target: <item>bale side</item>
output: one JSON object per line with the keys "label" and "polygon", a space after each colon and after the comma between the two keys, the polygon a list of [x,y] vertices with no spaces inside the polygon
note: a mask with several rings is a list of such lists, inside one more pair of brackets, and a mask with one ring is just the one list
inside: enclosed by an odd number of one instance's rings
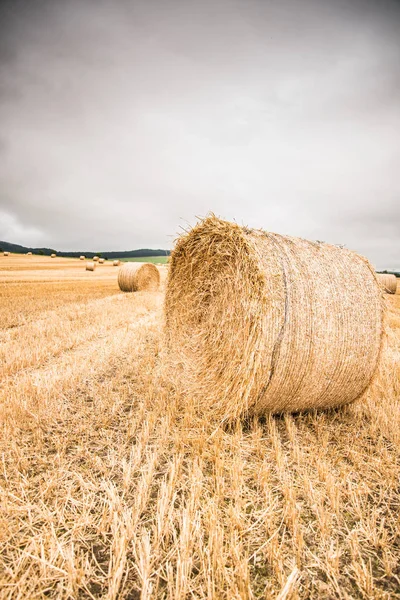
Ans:
{"label": "bale side", "polygon": [[90,261],[86,263],[86,270],[89,271],[94,271],[96,266],[96,263],[92,261]]}
{"label": "bale side", "polygon": [[395,275],[391,274],[381,274],[377,273],[376,275],[381,286],[384,291],[389,294],[396,294],[397,286],[397,279]]}
{"label": "bale side", "polygon": [[85,256],[83,255],[82,255],[78,258],[81,260],[85,260]]}
{"label": "bale side", "polygon": [[104,258],[101,258],[98,260],[99,264],[104,264],[105,260]]}
{"label": "bale side", "polygon": [[57,255],[53,253],[52,255],[51,253],[51,258],[55,258],[56,256]]}
{"label": "bale side", "polygon": [[9,256],[9,252],[7,251],[6,251],[2,254],[5,256]]}
{"label": "bale side", "polygon": [[184,386],[201,409],[211,410],[218,419],[231,420],[245,414],[304,410],[313,408],[338,406],[355,400],[368,387],[377,366],[383,330],[383,303],[381,291],[372,268],[366,259],[343,248],[244,228],[210,217],[179,239],[171,256],[165,303],[166,337],[172,359],[181,366]]}
{"label": "bale side", "polygon": [[114,260],[113,262],[113,266],[118,266],[120,265],[120,261],[118,260]]}
{"label": "bale side", "polygon": [[127,262],[119,269],[118,276],[118,282],[120,289],[124,292],[147,291],[155,291],[159,289],[160,281],[160,274],[156,266],[151,263],[141,263]]}
{"label": "bale side", "polygon": [[98,256],[94,256],[92,260],[95,262],[99,261],[99,257]]}

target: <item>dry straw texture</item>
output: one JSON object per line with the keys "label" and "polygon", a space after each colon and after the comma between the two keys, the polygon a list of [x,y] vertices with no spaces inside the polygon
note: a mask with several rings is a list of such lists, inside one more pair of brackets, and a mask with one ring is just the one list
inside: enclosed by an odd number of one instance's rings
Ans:
{"label": "dry straw texture", "polygon": [[51,253],[51,258],[55,258],[56,256],[57,255],[53,253],[52,255]]}
{"label": "dry straw texture", "polygon": [[391,294],[395,294],[397,289],[397,279],[395,275],[389,274],[377,274],[377,276],[378,280],[385,292]]}
{"label": "dry straw texture", "polygon": [[120,265],[120,261],[118,260],[114,260],[113,262],[113,266],[118,266]]}
{"label": "dry straw texture", "polygon": [[101,258],[98,260],[99,264],[104,264],[105,260],[104,258]]}
{"label": "dry straw texture", "polygon": [[85,256],[83,255],[81,255],[80,258],[80,260],[85,260]]}
{"label": "dry straw texture", "polygon": [[127,292],[131,292],[144,290],[149,291],[156,291],[159,289],[160,281],[160,274],[156,266],[150,263],[142,263],[126,262],[120,269],[118,273],[118,283],[121,291]]}
{"label": "dry straw texture", "polygon": [[86,271],[94,271],[96,266],[95,262],[91,261],[90,261],[86,263]]}
{"label": "dry straw texture", "polygon": [[99,261],[99,257],[98,256],[94,256],[93,259],[94,263],[95,262]]}
{"label": "dry straw texture", "polygon": [[178,361],[183,371],[182,379],[201,409],[209,408],[218,419],[230,420],[248,413],[295,411],[313,408],[338,406],[353,401],[366,390],[377,367],[383,330],[383,302],[381,290],[371,266],[366,259],[348,250],[329,245],[240,227],[211,216],[178,240],[171,258],[165,305],[167,341],[171,350],[171,360]]}

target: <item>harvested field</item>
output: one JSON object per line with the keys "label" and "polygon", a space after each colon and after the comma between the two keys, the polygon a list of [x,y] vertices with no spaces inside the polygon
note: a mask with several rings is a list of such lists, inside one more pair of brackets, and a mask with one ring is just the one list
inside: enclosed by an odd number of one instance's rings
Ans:
{"label": "harvested field", "polygon": [[400,295],[385,295],[388,315],[381,368],[365,399],[341,408],[280,417],[251,418],[228,430],[199,417],[179,378],[165,368],[163,350],[163,314],[166,268],[161,266],[161,291],[121,294],[112,262],[88,274],[80,260],[12,255],[0,265],[0,364],[1,372],[0,395],[0,599],[54,598],[161,599],[305,599],[400,598],[400,487]]}

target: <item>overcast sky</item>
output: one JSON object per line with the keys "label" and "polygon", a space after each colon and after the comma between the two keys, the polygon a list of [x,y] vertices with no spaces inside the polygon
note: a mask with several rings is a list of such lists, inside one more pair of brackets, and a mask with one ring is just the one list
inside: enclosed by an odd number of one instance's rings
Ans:
{"label": "overcast sky", "polygon": [[226,219],[280,233],[344,244],[368,256],[378,268],[400,269],[400,3],[387,0],[202,0],[59,0],[14,0],[0,4],[0,240],[67,250],[124,250],[142,247],[170,247],[180,228],[211,211]]}

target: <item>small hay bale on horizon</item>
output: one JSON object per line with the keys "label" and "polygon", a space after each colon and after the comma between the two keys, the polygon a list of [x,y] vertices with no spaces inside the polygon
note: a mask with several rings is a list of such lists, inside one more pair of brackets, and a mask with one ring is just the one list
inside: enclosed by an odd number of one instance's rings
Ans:
{"label": "small hay bale on horizon", "polygon": [[179,378],[184,391],[202,413],[222,422],[229,422],[247,415],[288,412],[335,407],[352,402],[366,391],[375,373],[380,356],[385,305],[374,271],[366,259],[344,248],[242,227],[210,216],[179,238],[171,255],[165,302],[166,340],[172,367],[180,369]]}
{"label": "small hay bale on horizon", "polygon": [[160,281],[160,274],[156,266],[151,263],[143,263],[127,262],[119,269],[118,276],[118,284],[122,292],[149,291],[156,291],[159,289]]}
{"label": "small hay bale on horizon", "polygon": [[86,271],[94,271],[96,266],[96,263],[93,261],[88,261],[86,264]]}
{"label": "small hay bale on horizon", "polygon": [[32,252],[27,252],[28,257],[29,256],[32,256]]}
{"label": "small hay bale on horizon", "polygon": [[118,260],[114,260],[113,262],[113,266],[118,266],[120,265],[120,261]]}
{"label": "small hay bale on horizon", "polygon": [[83,255],[82,255],[78,258],[82,261],[85,260],[85,256]]}
{"label": "small hay bale on horizon", "polygon": [[99,261],[99,257],[98,256],[94,256],[92,260],[95,262]]}
{"label": "small hay bale on horizon", "polygon": [[104,258],[99,258],[98,262],[100,263],[98,264],[104,264],[105,260]]}
{"label": "small hay bale on horizon", "polygon": [[5,256],[9,256],[9,252],[8,251],[4,251],[3,254]]}
{"label": "small hay bale on horizon", "polygon": [[57,255],[53,253],[52,255],[51,253],[51,258],[55,258],[56,256]]}
{"label": "small hay bale on horizon", "polygon": [[395,275],[391,274],[386,274],[376,273],[377,278],[382,288],[386,293],[391,294],[396,294],[397,286],[397,279]]}

